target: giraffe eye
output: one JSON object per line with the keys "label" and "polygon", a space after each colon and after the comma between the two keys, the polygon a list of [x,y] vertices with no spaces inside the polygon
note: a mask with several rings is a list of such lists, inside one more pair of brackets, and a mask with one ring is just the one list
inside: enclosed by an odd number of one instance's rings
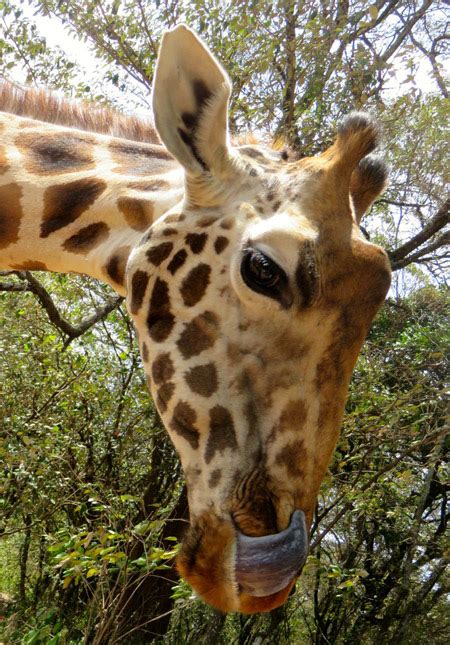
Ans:
{"label": "giraffe eye", "polygon": [[281,293],[287,283],[287,277],[283,270],[272,260],[260,251],[253,249],[247,249],[244,254],[241,266],[241,275],[246,285],[253,290],[278,300]]}

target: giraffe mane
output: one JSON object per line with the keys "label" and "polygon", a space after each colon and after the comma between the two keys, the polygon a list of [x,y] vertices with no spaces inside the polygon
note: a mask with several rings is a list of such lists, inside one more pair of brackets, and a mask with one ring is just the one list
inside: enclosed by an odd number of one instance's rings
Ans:
{"label": "giraffe mane", "polygon": [[0,77],[0,110],[9,113],[54,124],[112,136],[133,141],[148,143],[160,143],[156,131],[149,121],[135,116],[124,115],[109,107],[100,107],[93,103],[69,100],[58,96],[54,93],[43,88],[24,87],[6,79]]}

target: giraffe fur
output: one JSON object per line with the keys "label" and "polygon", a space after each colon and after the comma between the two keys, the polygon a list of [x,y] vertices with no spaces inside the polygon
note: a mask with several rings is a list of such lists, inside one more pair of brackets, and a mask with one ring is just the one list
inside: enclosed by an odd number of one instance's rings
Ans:
{"label": "giraffe fur", "polygon": [[231,82],[213,55],[189,28],[182,25],[164,35],[155,76],[153,99],[156,126],[163,144],[139,142],[59,126],[0,112],[0,266],[5,269],[31,269],[84,273],[107,282],[124,296],[136,328],[147,380],[162,420],[180,456],[187,483],[191,524],[181,545],[177,563],[181,573],[205,600],[222,611],[252,613],[274,609],[285,601],[299,574],[294,571],[289,585],[268,595],[254,595],[237,582],[237,533],[256,538],[285,530],[294,511],[302,510],[310,527],[319,490],[337,441],[352,370],[372,320],[384,300],[391,281],[387,253],[360,235],[359,220],[386,185],[385,163],[371,155],[379,140],[379,130],[368,114],[352,114],[341,124],[334,145],[317,157],[297,159],[258,144],[232,145],[227,119]]}

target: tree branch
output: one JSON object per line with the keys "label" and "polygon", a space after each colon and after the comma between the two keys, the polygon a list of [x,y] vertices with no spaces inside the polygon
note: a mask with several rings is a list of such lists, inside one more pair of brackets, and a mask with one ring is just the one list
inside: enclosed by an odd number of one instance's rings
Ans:
{"label": "tree branch", "polygon": [[[408,241],[396,249],[388,252],[392,267],[395,270],[402,267],[401,262],[413,251],[423,244],[450,222],[449,214],[450,198],[440,206],[437,212],[418,234],[414,236]],[[440,237],[441,245],[446,242],[447,238],[445,234]],[[410,263],[409,260],[404,266]],[[431,250],[436,250],[437,246]],[[424,253],[420,253],[419,257]]]}
{"label": "tree branch", "polygon": [[98,322],[104,319],[123,302],[124,298],[120,296],[109,300],[106,304],[99,308],[90,316],[76,325],[73,324],[63,318],[53,301],[51,296],[42,284],[28,271],[19,271],[15,273],[20,279],[24,281],[24,285],[14,285],[11,283],[0,284],[0,290],[11,291],[29,291],[35,294],[40,303],[45,310],[48,316],[50,321],[68,337],[65,343],[65,348],[73,340],[83,334]]}

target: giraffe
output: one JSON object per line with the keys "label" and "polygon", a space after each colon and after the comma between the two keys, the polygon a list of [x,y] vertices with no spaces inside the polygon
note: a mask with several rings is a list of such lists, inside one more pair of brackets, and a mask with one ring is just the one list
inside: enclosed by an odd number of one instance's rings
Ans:
{"label": "giraffe", "polygon": [[370,154],[378,145],[378,127],[366,113],[352,113],[341,123],[334,143],[319,156],[294,160],[261,145],[232,146],[228,132],[227,117],[231,83],[212,53],[188,27],[181,25],[164,34],[154,75],[153,104],[156,127],[163,144],[135,142],[7,114],[0,116],[0,266],[5,269],[30,269],[83,273],[107,282],[125,298],[134,323],[148,383],[164,424],[180,456],[188,488],[190,526],[182,542],[177,561],[179,571],[201,597],[220,610],[252,613],[274,609],[285,601],[299,575],[308,553],[308,536],[319,488],[337,441],[351,373],[372,320],[384,300],[391,281],[387,254],[362,236],[358,225],[361,217],[385,187],[387,174],[384,162]]}

